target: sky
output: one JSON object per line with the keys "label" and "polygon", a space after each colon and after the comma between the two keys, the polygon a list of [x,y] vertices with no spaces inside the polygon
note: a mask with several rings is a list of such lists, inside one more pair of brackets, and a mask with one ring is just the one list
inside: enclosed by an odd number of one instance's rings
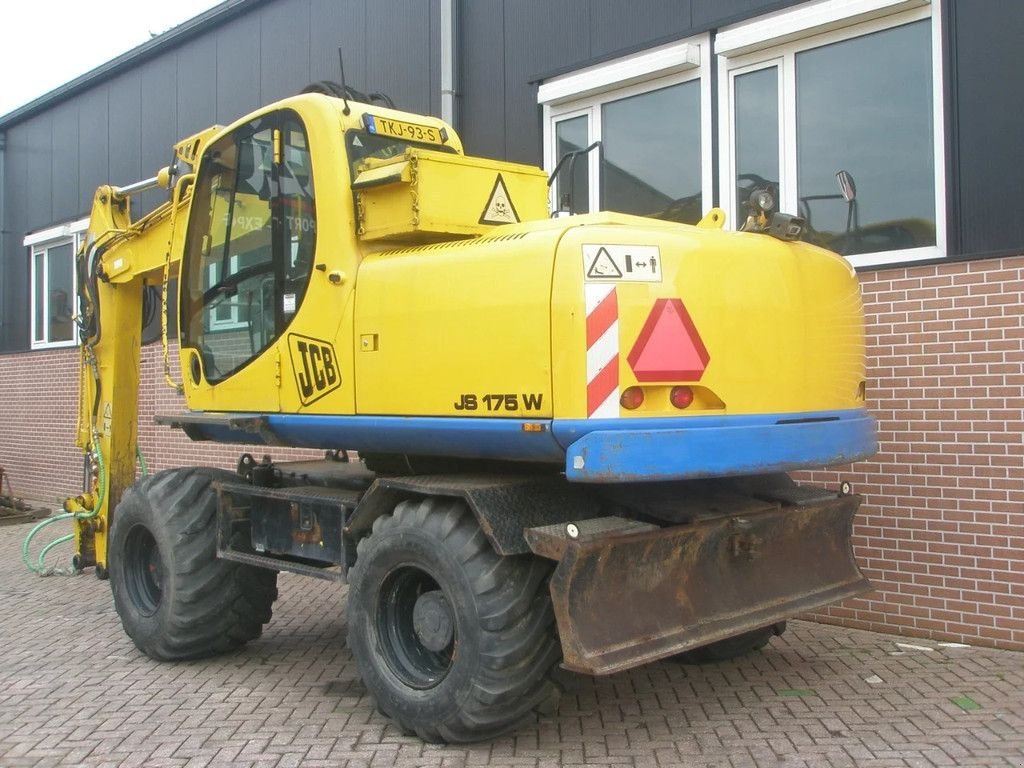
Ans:
{"label": "sky", "polygon": [[158,34],[219,4],[222,0],[104,0],[95,3],[81,0],[25,0],[5,4],[3,22],[0,26],[0,117],[133,48]]}

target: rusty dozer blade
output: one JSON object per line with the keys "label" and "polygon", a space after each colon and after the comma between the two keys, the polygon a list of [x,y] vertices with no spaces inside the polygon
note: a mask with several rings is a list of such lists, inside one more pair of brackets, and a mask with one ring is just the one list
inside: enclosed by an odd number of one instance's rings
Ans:
{"label": "rusty dozer blade", "polygon": [[550,585],[564,656],[564,666],[574,671],[592,674],[614,673],[755,629],[872,589],[854,562],[851,541],[852,519],[861,502],[860,496],[844,496],[801,506],[762,505],[743,514],[731,514],[667,528],[613,516],[525,530],[526,538],[535,554],[559,561]]}

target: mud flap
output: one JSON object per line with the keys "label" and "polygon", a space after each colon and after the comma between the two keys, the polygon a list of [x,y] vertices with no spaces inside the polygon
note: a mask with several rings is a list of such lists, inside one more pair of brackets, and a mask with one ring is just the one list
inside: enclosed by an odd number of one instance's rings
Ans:
{"label": "mud flap", "polygon": [[527,529],[526,538],[535,554],[559,561],[550,588],[567,669],[596,675],[617,672],[764,626],[872,589],[854,562],[851,540],[852,519],[861,502],[860,496],[845,496],[800,506],[765,505],[748,513],[726,516],[665,528],[616,516]]}

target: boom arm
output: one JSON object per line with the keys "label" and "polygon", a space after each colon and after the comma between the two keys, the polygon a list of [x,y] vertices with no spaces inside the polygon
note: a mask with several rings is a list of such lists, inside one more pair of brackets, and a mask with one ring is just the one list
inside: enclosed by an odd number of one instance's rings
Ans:
{"label": "boom arm", "polygon": [[[138,399],[144,287],[160,279],[166,298],[167,282],[177,275],[184,242],[183,214],[188,208],[194,176],[191,172],[176,176],[170,200],[135,222],[131,221],[130,194],[154,186],[171,187],[172,169],[165,168],[151,181],[122,188],[102,185],[95,194],[85,241],[78,257],[79,324],[81,337],[80,393],[76,444],[86,453],[93,471],[89,490],[64,502],[64,510],[75,513],[76,568],[107,566],[107,538],[111,514],[125,489],[134,482],[137,455]],[[216,125],[175,145],[175,167],[194,166],[207,139],[220,128]],[[166,330],[166,299],[163,323]],[[164,336],[166,362],[166,331]]]}

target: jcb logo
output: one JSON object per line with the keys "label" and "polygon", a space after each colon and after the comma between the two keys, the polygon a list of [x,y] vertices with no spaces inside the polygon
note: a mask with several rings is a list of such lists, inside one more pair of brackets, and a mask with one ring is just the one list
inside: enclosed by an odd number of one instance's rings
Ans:
{"label": "jcb logo", "polygon": [[292,364],[300,399],[303,405],[308,405],[341,386],[341,376],[333,347],[329,342],[289,333],[289,346]]}

